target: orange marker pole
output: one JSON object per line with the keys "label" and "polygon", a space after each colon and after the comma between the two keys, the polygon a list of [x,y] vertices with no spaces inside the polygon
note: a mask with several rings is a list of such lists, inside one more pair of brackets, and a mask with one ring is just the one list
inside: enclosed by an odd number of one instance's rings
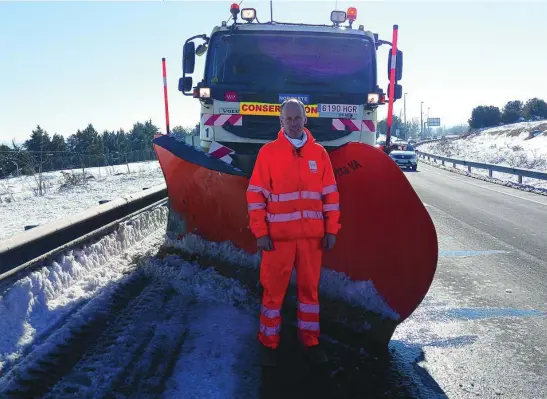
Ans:
{"label": "orange marker pole", "polygon": [[166,67],[165,58],[162,58],[163,77],[164,95],[165,112],[166,124],[166,134],[169,135],[170,133],[169,118],[168,103],[167,84],[166,71]]}
{"label": "orange marker pole", "polygon": [[390,84],[389,97],[388,110],[387,123],[386,146],[389,151],[392,124],[393,120],[393,108],[395,85],[395,73],[396,63],[397,49],[398,29],[398,25],[393,25],[393,32],[392,56],[390,68]]}

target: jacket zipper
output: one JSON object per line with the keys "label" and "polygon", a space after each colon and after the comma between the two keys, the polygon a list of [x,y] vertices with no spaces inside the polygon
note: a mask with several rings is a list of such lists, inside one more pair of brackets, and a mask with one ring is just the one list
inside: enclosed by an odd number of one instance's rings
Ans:
{"label": "jacket zipper", "polygon": [[[302,199],[301,195],[302,191],[301,178],[301,162],[300,164],[301,158],[302,149],[301,147],[300,152],[301,153],[295,152],[297,157],[298,178],[298,183],[299,199]],[[303,232],[304,223],[303,218],[304,220],[302,208],[299,211],[301,215],[301,219],[300,217],[301,223],[301,236],[303,235],[304,231]]]}

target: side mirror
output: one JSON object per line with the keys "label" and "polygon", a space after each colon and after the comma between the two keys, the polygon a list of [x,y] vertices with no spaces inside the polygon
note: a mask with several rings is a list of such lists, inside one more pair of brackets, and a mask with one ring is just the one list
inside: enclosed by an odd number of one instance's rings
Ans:
{"label": "side mirror", "polygon": [[183,50],[183,70],[184,74],[191,74],[194,72],[195,62],[195,43],[192,41],[185,43]]}
{"label": "side mirror", "polygon": [[[400,84],[396,84],[394,88],[394,102],[398,99],[402,98],[403,92],[402,86]],[[387,93],[388,99],[389,97],[391,86],[391,84],[388,84]]]}
{"label": "side mirror", "polygon": [[[402,79],[403,59],[403,54],[401,50],[397,50],[396,62],[395,71],[395,76],[396,74],[395,80],[398,81]],[[392,54],[390,50],[388,60],[388,79],[390,79],[390,72],[392,60]]]}
{"label": "side mirror", "polygon": [[206,53],[208,48],[207,45],[201,44],[196,48],[195,53],[197,56],[201,56]]}
{"label": "side mirror", "polygon": [[192,77],[184,77],[179,79],[178,88],[178,90],[184,93],[184,92],[188,92],[192,90],[193,81]]}

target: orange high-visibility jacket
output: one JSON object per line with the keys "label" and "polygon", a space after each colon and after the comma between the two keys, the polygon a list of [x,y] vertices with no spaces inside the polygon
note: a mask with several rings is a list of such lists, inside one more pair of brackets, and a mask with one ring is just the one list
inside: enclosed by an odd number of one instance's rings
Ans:
{"label": "orange high-visibility jacket", "polygon": [[246,195],[250,220],[250,230],[258,238],[268,234],[272,240],[290,240],[300,238],[322,238],[326,233],[337,234],[340,228],[339,219],[339,195],[330,158],[324,147],[316,143],[309,130],[304,129],[308,141],[301,148],[296,149],[280,129],[276,140],[266,144],[259,151]]}

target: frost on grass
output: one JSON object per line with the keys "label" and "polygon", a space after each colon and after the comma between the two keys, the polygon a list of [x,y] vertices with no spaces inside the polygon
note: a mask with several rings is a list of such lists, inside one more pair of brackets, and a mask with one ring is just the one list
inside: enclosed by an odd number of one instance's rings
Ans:
{"label": "frost on grass", "polygon": [[[393,319],[397,321],[400,317],[397,312],[390,308],[377,291],[372,281],[355,281],[343,273],[323,268],[320,281],[320,291],[331,298],[345,301],[351,304]],[[189,234],[179,240],[166,239],[165,246],[182,249],[188,253],[206,256],[226,261],[240,266],[258,268],[260,264],[260,254],[252,255],[236,247],[229,241],[220,243],[208,241],[194,234]],[[296,274],[294,270],[291,279],[291,284],[296,285]]]}
{"label": "frost on grass", "polygon": [[0,373],[6,365],[18,359],[30,345],[51,333],[56,326],[108,284],[121,278],[131,265],[132,257],[150,248],[151,244],[143,241],[150,236],[152,242],[160,243],[164,232],[168,212],[166,207],[159,207],[149,212],[143,213],[121,225],[118,231],[104,237],[94,244],[77,249],[67,251],[55,261],[38,269],[10,286],[0,297]]}
{"label": "frost on grass", "polygon": [[25,225],[40,224],[45,224],[88,209],[99,204],[99,200],[112,200],[130,194],[142,192],[143,188],[147,188],[166,183],[158,161],[153,161],[128,164],[97,168],[76,169],[42,173],[42,178],[47,187],[43,196],[35,196],[35,178],[31,176],[23,176],[0,180],[0,240],[23,231]]}

